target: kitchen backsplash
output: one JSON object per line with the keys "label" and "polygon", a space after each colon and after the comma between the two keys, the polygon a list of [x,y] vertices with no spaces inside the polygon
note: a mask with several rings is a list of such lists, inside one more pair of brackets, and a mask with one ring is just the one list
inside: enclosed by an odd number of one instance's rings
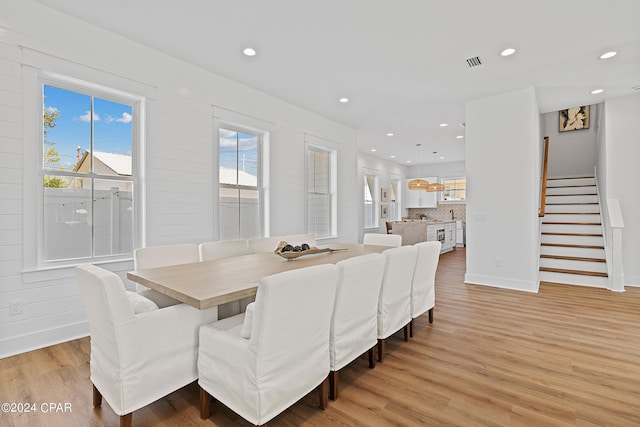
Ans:
{"label": "kitchen backsplash", "polygon": [[439,204],[437,208],[408,208],[408,219],[422,219],[422,215],[424,215],[426,219],[449,220],[451,219],[451,210],[453,210],[455,220],[466,220],[466,204],[462,203],[452,204]]}

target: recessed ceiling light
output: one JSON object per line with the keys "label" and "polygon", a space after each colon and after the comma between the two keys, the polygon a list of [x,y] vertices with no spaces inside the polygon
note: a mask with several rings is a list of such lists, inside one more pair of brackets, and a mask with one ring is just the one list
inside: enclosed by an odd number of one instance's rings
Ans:
{"label": "recessed ceiling light", "polygon": [[407,160],[406,163],[411,163],[411,160]]}
{"label": "recessed ceiling light", "polygon": [[442,123],[438,126],[443,127],[445,127],[449,125],[446,123]]}
{"label": "recessed ceiling light", "polygon": [[376,152],[377,150],[374,148],[369,151],[373,152]]}
{"label": "recessed ceiling light", "polygon": [[391,155],[390,158],[395,158],[396,156],[395,155]]}
{"label": "recessed ceiling light", "polygon": [[349,102],[349,99],[345,97],[343,97],[339,99],[340,104],[341,103],[345,103]]}
{"label": "recessed ceiling light", "polygon": [[243,54],[251,57],[256,55],[256,51],[252,48],[246,48],[243,50]]}
{"label": "recessed ceiling light", "polygon": [[455,139],[461,139],[465,136],[461,135],[459,135],[455,137],[457,138]]}
{"label": "recessed ceiling light", "polygon": [[589,93],[594,94],[598,94],[604,92],[604,90],[602,89],[597,89],[593,90]]}
{"label": "recessed ceiling light", "polygon": [[513,48],[507,48],[501,52],[501,56],[509,56],[515,53],[517,51]]}
{"label": "recessed ceiling light", "polygon": [[445,159],[445,157],[443,156],[438,157],[442,160],[443,159]]}
{"label": "recessed ceiling light", "polygon": [[598,58],[603,59],[608,59],[613,57],[617,55],[617,52],[613,51],[609,51],[609,52],[604,53]]}
{"label": "recessed ceiling light", "polygon": [[393,134],[395,133],[388,133],[386,135],[390,137],[395,135]]}

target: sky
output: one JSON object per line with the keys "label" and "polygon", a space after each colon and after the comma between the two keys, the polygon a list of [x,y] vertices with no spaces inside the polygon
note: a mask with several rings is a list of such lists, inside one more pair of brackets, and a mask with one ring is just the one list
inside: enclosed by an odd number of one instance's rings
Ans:
{"label": "sky", "polygon": [[[57,111],[59,115],[55,122],[55,127],[46,131],[45,142],[52,142],[60,157],[60,164],[48,167],[56,169],[72,170],[77,161],[77,147],[81,147],[82,152],[92,149],[91,144],[91,97],[80,93],[45,85],[44,90],[44,110],[48,112]],[[132,155],[132,106],[94,97],[93,129],[94,127],[93,150],[111,153]],[[257,177],[258,161],[258,137],[231,130],[220,129],[220,167],[243,170],[249,174]],[[45,150],[49,147],[45,144]]]}
{"label": "sky", "polygon": [[[60,114],[56,121],[56,127],[48,130],[45,140],[53,143],[60,156],[60,162],[58,169],[72,170],[73,166],[77,161],[77,147],[81,147],[82,151],[91,150],[91,97],[86,95],[50,86],[44,85],[44,109],[49,112],[56,111]],[[127,105],[101,99],[96,97],[94,101],[94,137],[93,150],[119,154],[132,155],[132,107]]]}

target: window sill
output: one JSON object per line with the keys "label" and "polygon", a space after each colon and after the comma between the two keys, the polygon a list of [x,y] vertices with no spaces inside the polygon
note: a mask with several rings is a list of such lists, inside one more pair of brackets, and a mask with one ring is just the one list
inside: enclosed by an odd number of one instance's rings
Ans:
{"label": "window sill", "polygon": [[131,257],[125,258],[102,260],[98,261],[89,259],[81,262],[44,266],[33,268],[23,269],[22,274],[25,282],[34,282],[55,278],[71,277],[75,274],[73,269],[77,266],[83,264],[88,263],[96,265],[109,266],[108,270],[128,270],[133,269],[133,258]]}

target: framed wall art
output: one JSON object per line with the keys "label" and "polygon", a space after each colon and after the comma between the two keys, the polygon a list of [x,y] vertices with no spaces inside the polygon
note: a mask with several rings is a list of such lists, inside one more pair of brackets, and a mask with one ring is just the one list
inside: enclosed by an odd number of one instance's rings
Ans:
{"label": "framed wall art", "polygon": [[388,193],[388,188],[381,187],[381,196],[380,201],[383,203],[387,203],[389,198]]}
{"label": "framed wall art", "polygon": [[381,207],[381,211],[380,209],[381,214],[381,218],[388,218],[388,205],[386,204],[382,204]]}
{"label": "framed wall art", "polygon": [[587,129],[589,128],[590,114],[590,105],[584,105],[586,106],[574,107],[559,111],[559,131],[562,132],[574,130]]}

